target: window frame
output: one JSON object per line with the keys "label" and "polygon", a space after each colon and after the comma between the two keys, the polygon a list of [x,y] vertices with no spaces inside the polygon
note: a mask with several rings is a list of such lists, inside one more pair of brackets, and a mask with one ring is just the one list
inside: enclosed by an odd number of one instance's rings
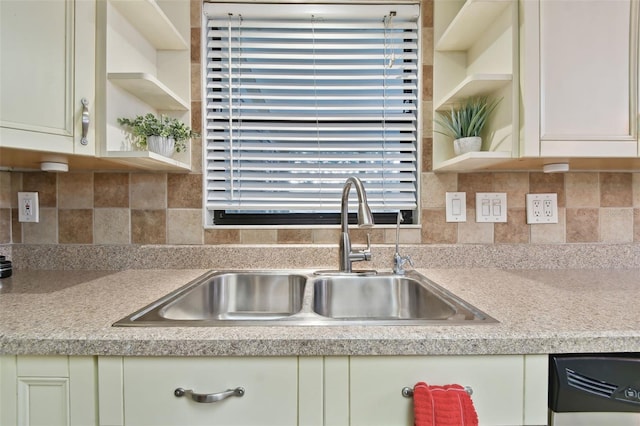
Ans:
{"label": "window frame", "polygon": [[[269,213],[265,211],[243,213],[239,215],[223,211],[222,215],[218,209],[212,210],[207,207],[207,141],[203,136],[203,215],[205,228],[232,227],[286,227],[305,228],[336,225],[340,224],[340,213],[338,208],[336,212],[328,213]],[[423,69],[422,58],[422,27],[420,18],[418,18],[416,31],[417,37],[416,61],[415,59],[417,82],[415,109],[415,141],[413,142],[415,151],[415,208],[411,210],[401,209],[405,224],[420,224],[420,219],[421,191],[422,125],[423,120],[422,107],[423,98],[422,93],[423,82],[422,73]],[[206,85],[207,55],[207,17],[203,12],[202,21],[201,41],[202,51],[201,59],[202,78],[202,106],[203,128],[207,124],[207,90]],[[397,211],[374,213],[376,224],[396,224]],[[405,4],[410,5],[417,5],[422,14],[422,4],[418,1],[408,1],[396,2],[392,0],[383,3],[377,2],[359,2],[353,4],[364,5],[384,5],[392,6]],[[340,6],[341,2],[322,3],[326,6]],[[355,215],[349,214],[349,223],[355,223]],[[204,4],[209,3],[214,5],[228,2],[209,1]],[[226,220],[215,220],[218,216],[227,216]],[[300,4],[296,2],[283,2],[287,4]],[[249,4],[241,1],[233,4]]]}

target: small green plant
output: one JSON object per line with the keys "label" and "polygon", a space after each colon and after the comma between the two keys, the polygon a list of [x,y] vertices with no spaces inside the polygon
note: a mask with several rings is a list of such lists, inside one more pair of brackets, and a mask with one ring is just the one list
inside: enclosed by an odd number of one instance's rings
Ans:
{"label": "small green plant", "polygon": [[118,123],[130,131],[134,138],[136,145],[142,148],[147,148],[147,136],[160,136],[174,139],[175,143],[175,151],[180,152],[186,149],[186,140],[192,137],[200,136],[188,126],[176,118],[170,117],[163,115],[157,116],[151,113],[137,116],[133,119],[125,118],[118,118]]}
{"label": "small green plant", "polygon": [[469,98],[457,106],[452,106],[449,112],[438,112],[439,119],[434,120],[445,130],[442,131],[434,129],[435,132],[458,139],[468,137],[479,136],[486,123],[487,118],[496,107],[501,99],[491,101],[485,96],[481,97]]}

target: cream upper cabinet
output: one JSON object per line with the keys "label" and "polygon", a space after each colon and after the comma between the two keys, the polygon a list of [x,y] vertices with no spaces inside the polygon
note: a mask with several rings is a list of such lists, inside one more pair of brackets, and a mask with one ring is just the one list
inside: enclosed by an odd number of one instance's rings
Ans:
{"label": "cream upper cabinet", "polygon": [[635,0],[528,0],[520,2],[521,31],[520,48],[522,100],[521,122],[522,126],[521,157],[635,157],[639,156],[637,135],[638,91],[638,24],[639,2]]}
{"label": "cream upper cabinet", "polygon": [[133,169],[187,171],[191,170],[191,149],[166,157],[132,147],[128,135],[117,123],[118,118],[153,113],[176,117],[190,125],[191,118],[190,12],[190,0],[1,0],[0,8],[0,166],[37,169],[42,161],[68,163],[70,169]]}
{"label": "cream upper cabinet", "polygon": [[[0,148],[14,148],[54,153],[95,156],[96,149],[94,133],[93,110],[95,103],[95,2],[86,0],[1,0],[0,5],[0,106]],[[83,134],[83,115],[88,120]]]}

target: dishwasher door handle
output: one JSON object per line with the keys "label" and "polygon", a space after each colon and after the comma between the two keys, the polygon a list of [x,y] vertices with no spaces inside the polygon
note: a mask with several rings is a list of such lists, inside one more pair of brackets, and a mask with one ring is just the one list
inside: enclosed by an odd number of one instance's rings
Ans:
{"label": "dishwasher door handle", "polygon": [[200,403],[211,403],[220,401],[233,396],[242,397],[245,393],[245,389],[242,387],[236,387],[238,388],[226,390],[222,392],[216,393],[203,394],[194,392],[190,389],[186,389],[180,388],[175,389],[174,394],[177,397],[181,397],[185,396],[190,398],[194,401]]}

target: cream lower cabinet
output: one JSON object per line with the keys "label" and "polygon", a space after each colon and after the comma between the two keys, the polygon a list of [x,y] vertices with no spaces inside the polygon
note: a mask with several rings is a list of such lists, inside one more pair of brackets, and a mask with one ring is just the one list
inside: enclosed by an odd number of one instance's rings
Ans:
{"label": "cream lower cabinet", "polygon": [[[100,425],[166,426],[173,425],[223,425],[227,426],[242,425],[266,425],[282,426],[298,424],[298,357],[246,358],[163,358],[141,357],[111,358],[107,357],[99,359],[100,401]],[[175,391],[180,388],[199,394],[218,394],[241,386],[244,390],[243,396],[231,396],[216,402],[197,402],[188,395],[177,397]]]}
{"label": "cream lower cabinet", "polygon": [[[402,389],[421,381],[436,385],[456,383],[473,388],[472,397],[481,425],[541,425],[547,422],[547,378],[548,364],[546,355],[497,355],[489,356],[249,357],[59,357],[0,356],[0,425],[42,425],[161,426],[180,425],[267,426],[271,425],[330,426],[413,426],[412,399],[402,396]],[[231,396],[216,402],[197,402],[187,395],[178,397],[174,394],[178,387],[199,394],[216,394],[239,387],[245,389],[242,396]]]}
{"label": "cream lower cabinet", "polygon": [[[333,366],[326,373],[336,375],[337,381],[348,367],[349,389],[345,397],[325,402],[334,406],[325,406],[325,412],[334,411],[349,419],[349,425],[383,426],[410,426],[414,424],[412,399],[402,396],[403,387],[412,387],[420,381],[435,385],[442,385],[455,383],[470,387],[473,392],[472,397],[481,425],[539,425],[547,423],[547,356],[496,355],[492,356],[408,356],[386,357],[352,357],[343,361],[349,365]],[[347,408],[343,400],[349,400]],[[348,408],[348,415],[344,414]]]}
{"label": "cream lower cabinet", "polygon": [[95,359],[90,357],[40,356],[0,356],[0,425],[10,425],[33,426],[37,425],[56,426],[80,426],[97,424],[97,384],[95,374]]}

